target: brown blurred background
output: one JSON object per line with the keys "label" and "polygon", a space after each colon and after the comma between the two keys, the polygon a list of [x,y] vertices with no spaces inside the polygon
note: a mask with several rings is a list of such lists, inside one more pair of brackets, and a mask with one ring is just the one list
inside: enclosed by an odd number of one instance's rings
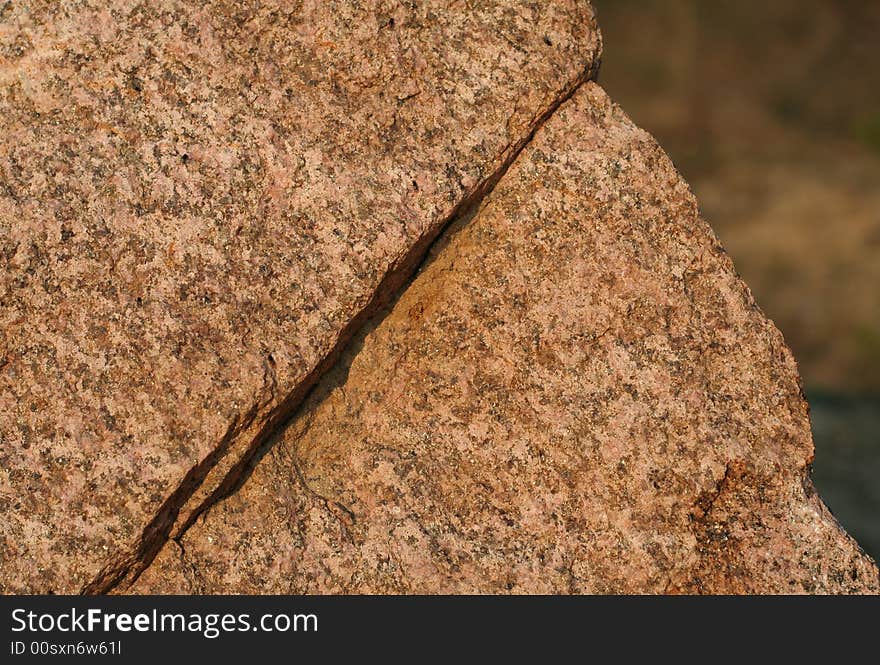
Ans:
{"label": "brown blurred background", "polygon": [[798,359],[811,405],[817,453],[814,482],[837,517],[873,557],[880,558],[880,0],[594,0],[606,41],[600,81],[636,122],[658,138],[698,196],[705,216],[719,236],[763,309],[780,327]]}

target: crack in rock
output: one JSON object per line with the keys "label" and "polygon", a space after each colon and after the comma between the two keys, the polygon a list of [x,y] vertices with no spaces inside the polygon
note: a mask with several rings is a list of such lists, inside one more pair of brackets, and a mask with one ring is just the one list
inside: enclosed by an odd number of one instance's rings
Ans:
{"label": "crack in rock", "polygon": [[[180,541],[189,528],[213,505],[236,490],[246,478],[261,450],[290,419],[315,385],[334,365],[348,343],[369,319],[395,298],[419,270],[435,242],[457,220],[470,214],[491,192],[535,134],[562,104],[573,96],[582,84],[597,78],[598,60],[583,71],[566,90],[539,115],[532,119],[528,133],[506,153],[500,166],[457,205],[449,217],[414,245],[403,260],[388,273],[367,306],[354,317],[339,335],[339,341],[315,369],[276,407],[266,414],[258,404],[249,409],[211,455],[189,475],[151,523],[135,555],[110,564],[81,591],[87,594],[110,593],[119,587],[130,587],[148,566],[169,537]],[[200,492],[207,495],[187,512],[187,507]],[[242,433],[255,428],[257,433],[244,443]],[[275,389],[274,363],[269,355],[271,371],[271,389]],[[221,477],[211,484],[208,477],[213,474]],[[206,484],[214,486],[213,490],[204,492]],[[224,460],[233,460],[232,464],[224,465]],[[339,506],[347,513],[353,515],[349,509]],[[239,452],[233,451],[236,446],[244,449]]]}

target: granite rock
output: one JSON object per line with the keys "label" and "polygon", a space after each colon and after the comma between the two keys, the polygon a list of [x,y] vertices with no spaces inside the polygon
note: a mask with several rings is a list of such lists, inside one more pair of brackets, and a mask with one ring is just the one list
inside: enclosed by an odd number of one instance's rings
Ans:
{"label": "granite rock", "polygon": [[586,0],[401,3],[381,0],[238,3],[226,0],[97,1],[22,0],[0,5],[0,586],[3,592],[102,592],[134,578],[169,537],[180,533],[241,474],[249,457],[293,410],[360,323],[411,273],[431,241],[465,203],[481,196],[549,112],[596,70],[601,42]]}
{"label": "granite rock", "polygon": [[597,85],[588,82],[545,123],[478,209],[443,236],[420,273],[391,306],[369,323],[232,495],[216,503],[164,549],[129,591],[158,593],[851,593],[879,591],[878,570],[822,504],[809,479],[813,454],[808,413],[794,360],[780,333],[761,312],[699,212],[693,196],[655,140],[633,125]]}

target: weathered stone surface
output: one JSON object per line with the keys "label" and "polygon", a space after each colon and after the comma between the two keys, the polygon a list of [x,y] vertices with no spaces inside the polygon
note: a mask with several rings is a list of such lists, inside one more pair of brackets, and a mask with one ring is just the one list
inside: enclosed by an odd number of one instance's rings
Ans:
{"label": "weathered stone surface", "polygon": [[807,410],[792,357],[775,326],[762,314],[702,218],[692,195],[658,145],[612,105],[599,87],[588,83],[544,125],[470,221],[441,243],[432,261],[325,379],[237,493],[214,506],[177,541],[171,541],[132,589],[142,592],[878,592],[878,570],[840,528],[812,489],[808,474],[813,455]]}
{"label": "weathered stone surface", "polygon": [[25,0],[0,6],[0,572],[0,589],[6,592],[99,591],[133,575],[167,537],[183,524],[293,406],[377,295],[393,289],[455,209],[478,193],[516,153],[540,119],[595,68],[600,42],[587,1],[387,2],[85,1]]}

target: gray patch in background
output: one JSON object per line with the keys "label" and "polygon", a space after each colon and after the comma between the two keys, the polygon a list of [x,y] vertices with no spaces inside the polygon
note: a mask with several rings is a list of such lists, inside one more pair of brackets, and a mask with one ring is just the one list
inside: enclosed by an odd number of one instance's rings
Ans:
{"label": "gray patch in background", "polygon": [[813,472],[814,483],[825,502],[842,525],[875,560],[880,560],[880,396],[865,397],[844,395],[833,393],[811,393],[809,397],[816,454]]}

